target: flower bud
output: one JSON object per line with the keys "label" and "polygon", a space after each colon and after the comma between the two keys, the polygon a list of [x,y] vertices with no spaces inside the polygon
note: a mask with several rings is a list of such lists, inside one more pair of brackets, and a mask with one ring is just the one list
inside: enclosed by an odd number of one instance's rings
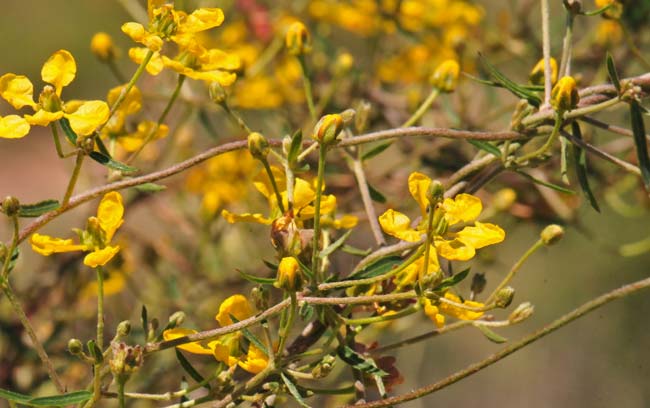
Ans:
{"label": "flower bud", "polygon": [[338,135],[343,128],[343,117],[339,114],[329,114],[324,116],[319,120],[314,129],[313,136],[311,136],[322,145],[329,145],[335,142]]}
{"label": "flower bud", "polygon": [[509,323],[518,323],[526,319],[532,315],[534,311],[534,306],[530,302],[526,302],[521,304],[512,312],[508,318]]}
{"label": "flower bud", "polygon": [[73,355],[77,355],[82,353],[83,351],[83,345],[81,341],[79,339],[73,338],[68,341],[68,351]]}
{"label": "flower bud", "polygon": [[100,61],[105,62],[111,61],[115,58],[116,54],[116,50],[111,36],[104,32],[98,32],[93,36],[91,40],[90,47],[92,52]]}
{"label": "flower bud", "polygon": [[209,86],[209,95],[212,101],[216,104],[222,104],[227,100],[227,95],[225,90],[222,85],[218,82],[212,82]]}
{"label": "flower bud", "polygon": [[354,119],[356,115],[356,111],[354,109],[350,108],[344,111],[340,114],[344,124],[347,125],[351,123]]}
{"label": "flower bud", "polygon": [[353,67],[354,63],[354,59],[351,54],[347,52],[342,52],[344,53],[339,54],[335,63],[334,68],[334,76],[340,76],[345,75]]}
{"label": "flower bud", "polygon": [[496,294],[495,305],[500,308],[507,308],[511,303],[514,297],[515,293],[515,289],[509,286],[508,286],[499,290]]}
{"label": "flower bud", "polygon": [[333,355],[326,355],[312,370],[312,375],[315,379],[327,377],[331,372],[334,366],[336,359]]}
{"label": "flower bud", "polygon": [[131,325],[130,321],[126,320],[119,323],[116,330],[116,333],[119,338],[128,336],[131,330]]}
{"label": "flower bud", "polygon": [[498,211],[506,211],[513,205],[516,200],[517,196],[515,191],[511,188],[503,188],[495,193],[492,203]]}
{"label": "flower bud", "polygon": [[257,310],[264,310],[268,309],[269,305],[270,297],[270,293],[268,289],[261,285],[251,288],[251,298]]}
{"label": "flower bud", "polygon": [[551,95],[551,106],[558,112],[563,112],[571,110],[575,108],[580,100],[575,79],[570,76],[566,76],[561,78],[553,88]]}
{"label": "flower bud", "polygon": [[259,160],[264,160],[268,154],[270,149],[269,144],[265,137],[261,134],[257,132],[253,132],[248,135],[248,148],[251,155],[255,158]]}
{"label": "flower bud", "polygon": [[170,316],[168,320],[168,326],[171,328],[181,326],[184,321],[186,316],[184,312],[182,311],[177,311]]}
{"label": "flower bud", "polygon": [[471,284],[471,290],[474,295],[478,295],[484,291],[487,281],[485,277],[485,274],[481,273],[475,273],[473,276]]}
{"label": "flower bud", "polygon": [[302,285],[302,276],[299,263],[295,257],[285,257],[281,259],[278,269],[276,280],[274,284],[275,288],[283,289],[292,292],[294,292],[301,289]]}
{"label": "flower bud", "polygon": [[122,342],[112,342],[111,347],[112,355],[109,363],[111,371],[116,377],[127,378],[141,367],[143,363],[143,350],[140,345],[130,346]]}
{"label": "flower bud", "polygon": [[15,197],[11,196],[7,196],[3,201],[1,205],[1,209],[8,217],[12,217],[17,216],[20,209],[20,204],[19,200]]}
{"label": "flower bud", "polygon": [[[538,62],[531,71],[529,75],[529,82],[534,85],[544,85],[545,67],[544,59],[542,57]],[[558,68],[557,61],[551,57],[549,61],[550,66],[551,70],[551,84],[555,84],[557,80],[558,72]]]}
{"label": "flower bud", "polygon": [[309,32],[302,22],[295,22],[289,26],[285,36],[285,44],[288,51],[291,55],[299,56],[307,54],[311,51],[311,37]]}
{"label": "flower bud", "polygon": [[95,139],[92,137],[79,137],[77,140],[77,146],[81,149],[87,154],[89,154],[93,152],[95,147]]}
{"label": "flower bud", "polygon": [[435,70],[430,79],[430,84],[442,92],[453,92],[455,89],[459,78],[460,68],[457,61],[449,59],[440,64]]}
{"label": "flower bud", "polygon": [[563,237],[564,233],[564,229],[560,226],[555,224],[551,224],[544,228],[540,235],[540,238],[545,245],[549,246],[554,244],[558,242]]}
{"label": "flower bud", "polygon": [[362,101],[357,104],[355,111],[356,111],[355,120],[355,128],[358,133],[363,133],[368,126],[368,122],[372,106],[371,106],[370,102],[366,101]]}
{"label": "flower bud", "polygon": [[39,104],[44,111],[51,112],[57,112],[62,111],[62,103],[59,97],[56,93],[56,91],[54,87],[50,85],[44,85],[43,89],[39,95]]}
{"label": "flower bud", "polygon": [[433,206],[443,201],[445,191],[443,186],[441,182],[437,180],[432,180],[428,188],[427,193],[427,198],[430,204]]}

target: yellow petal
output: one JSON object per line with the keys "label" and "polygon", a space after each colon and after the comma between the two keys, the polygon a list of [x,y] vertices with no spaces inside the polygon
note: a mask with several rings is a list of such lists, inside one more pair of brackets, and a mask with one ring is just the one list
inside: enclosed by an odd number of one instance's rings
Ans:
{"label": "yellow petal", "polygon": [[434,323],[438,328],[442,328],[445,322],[445,318],[440,312],[438,307],[432,304],[431,300],[425,297],[423,301],[424,307],[424,312]]}
{"label": "yellow petal", "polygon": [[66,50],[59,50],[54,53],[44,64],[41,71],[42,80],[55,86],[56,94],[60,96],[62,88],[70,83],[75,78],[76,72],[76,63],[71,53]]}
{"label": "yellow petal", "polygon": [[[257,190],[268,199],[275,196],[271,183],[267,174],[265,171],[259,173],[254,177],[253,182],[254,185]],[[276,166],[271,166],[271,171],[278,187],[280,190],[280,192],[286,191],[286,179],[283,170]]]}
{"label": "yellow petal", "polygon": [[261,214],[257,213],[251,214],[252,213],[236,214],[232,213],[224,209],[221,214],[224,219],[226,219],[229,223],[242,222],[250,222],[262,224],[269,225],[273,222],[273,220],[266,218]]}
{"label": "yellow petal", "polygon": [[339,229],[343,228],[344,229],[350,229],[355,227],[358,223],[358,217],[352,215],[346,214],[341,217],[341,218],[333,220],[331,224],[334,228]]}
{"label": "yellow petal", "polygon": [[235,82],[237,75],[233,73],[228,72],[219,70],[203,71],[188,70],[184,70],[183,74],[193,79],[200,80],[207,82],[216,82],[225,87],[229,86]]}
{"label": "yellow petal", "polygon": [[84,258],[84,264],[92,268],[95,268],[99,266],[103,266],[107,263],[119,252],[120,248],[119,246],[108,246],[102,249],[96,250],[88,254]]}
{"label": "yellow petal", "polygon": [[[163,70],[164,66],[162,58],[158,52],[154,52],[154,53],[146,67],[147,72],[152,75],[157,75]],[[128,54],[130,59],[136,63],[140,64],[144,61],[145,57],[149,50],[146,48],[130,48]]]}
{"label": "yellow petal", "polygon": [[253,316],[253,310],[247,298],[239,293],[224,300],[219,307],[219,311],[215,318],[223,328],[234,323],[230,316],[234,316],[239,322],[252,316]]}
{"label": "yellow petal", "polygon": [[86,245],[74,244],[73,239],[61,239],[35,233],[30,238],[30,243],[34,251],[44,256],[48,256],[54,253],[68,252],[75,251],[86,250]]}
{"label": "yellow petal", "polygon": [[4,117],[0,117],[0,138],[9,138],[13,139],[17,138],[21,138],[28,134],[30,130],[30,126],[26,120],[21,117],[17,115],[9,115]]}
{"label": "yellow petal", "polygon": [[[118,111],[124,112],[125,114],[130,115],[136,113],[141,109],[142,105],[142,94],[140,90],[134,85],[129,91],[124,98],[122,103],[118,109]],[[113,88],[108,92],[107,98],[107,102],[110,106],[114,105],[122,91],[125,87],[125,85],[121,85]]]}
{"label": "yellow petal", "polygon": [[[456,306],[441,302],[438,306],[439,310],[443,313],[461,320],[475,320],[483,316],[484,312],[480,312],[467,310]],[[447,292],[444,297],[449,300],[467,306],[476,308],[480,308],[484,307],[484,304],[477,302],[468,300],[461,303],[461,299],[457,296],[449,292]]]}
{"label": "yellow petal", "polygon": [[238,70],[241,66],[241,59],[235,54],[228,53],[224,51],[215,48],[213,49],[209,49],[200,56],[199,59],[201,66],[204,71],[217,70],[217,69],[224,70]]}
{"label": "yellow petal", "polygon": [[419,242],[423,234],[411,228],[411,221],[409,217],[402,213],[389,209],[379,217],[379,222],[384,232],[399,239],[410,242]]}
{"label": "yellow petal", "polygon": [[121,194],[115,191],[113,191],[104,195],[98,207],[97,216],[100,225],[106,235],[106,242],[110,242],[115,232],[122,224],[124,211],[123,202]]}
{"label": "yellow petal", "polygon": [[255,375],[265,369],[268,364],[268,356],[261,350],[252,344],[249,347],[247,355],[245,359],[237,363],[243,369]]}
{"label": "yellow petal", "polygon": [[454,197],[454,199],[446,198],[442,204],[445,211],[445,216],[449,225],[453,225],[459,222],[470,222],[476,219],[480,214],[482,210],[482,204],[479,198],[469,194],[462,193]]}
{"label": "yellow petal", "polygon": [[409,176],[408,183],[409,190],[411,194],[418,204],[420,208],[423,217],[426,213],[426,209],[429,204],[427,197],[427,192],[431,183],[431,179],[427,176],[423,174],[418,172],[414,172]]}
{"label": "yellow petal", "polygon": [[89,135],[95,131],[99,126],[107,121],[110,112],[108,105],[103,101],[87,101],[80,105],[75,111],[64,115],[69,121],[72,128],[78,135],[83,136]]}
{"label": "yellow petal", "polygon": [[33,99],[33,86],[30,80],[25,76],[9,73],[0,77],[0,95],[16,109],[19,109],[25,106],[29,106],[35,109],[36,105]]}
{"label": "yellow petal", "polygon": [[241,336],[241,332],[235,332],[221,336],[217,339],[208,343],[208,347],[210,348],[215,359],[224,363],[231,367],[238,363],[241,353],[239,343]]}
{"label": "yellow petal", "polygon": [[310,183],[303,179],[298,178],[295,180],[294,193],[294,207],[299,210],[311,204],[315,200],[316,194]]}
{"label": "yellow petal", "polygon": [[47,126],[52,122],[56,121],[62,118],[65,114],[61,111],[55,112],[50,112],[40,109],[33,115],[25,115],[24,117],[30,125]]}
{"label": "yellow petal", "polygon": [[[194,354],[212,355],[213,353],[211,348],[203,345],[198,342],[190,342],[192,343],[183,344],[175,347],[177,348]],[[184,328],[175,328],[163,331],[163,339],[166,341],[187,336],[192,334],[196,334],[198,332],[196,330]]]}
{"label": "yellow petal", "polygon": [[490,245],[502,242],[505,238],[505,231],[498,226],[490,223],[482,223],[477,221],[474,226],[467,226],[456,234],[456,239],[464,243],[477,249]]}
{"label": "yellow petal", "polygon": [[189,15],[187,17],[181,24],[178,29],[180,33],[185,32],[194,33],[212,28],[221,25],[224,19],[224,15],[222,10],[218,8],[199,8]]}
{"label": "yellow petal", "polygon": [[473,246],[466,245],[465,243],[457,239],[452,240],[436,239],[435,242],[437,253],[441,256],[449,260],[454,260],[465,261],[473,258],[475,254],[475,250]]}

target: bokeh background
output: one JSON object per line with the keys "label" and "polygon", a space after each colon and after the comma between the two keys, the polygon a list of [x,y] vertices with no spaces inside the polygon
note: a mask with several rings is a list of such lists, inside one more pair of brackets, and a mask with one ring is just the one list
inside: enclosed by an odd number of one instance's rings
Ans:
{"label": "bokeh background", "polygon": [[[405,406],[409,408],[435,406],[484,407],[650,407],[650,293],[641,292],[605,306],[464,381]],[[647,198],[633,192],[641,187],[637,182],[627,201],[639,210],[637,216],[626,216],[602,199],[600,215],[583,202],[574,220],[567,222],[565,240],[534,255],[514,282],[517,292],[514,303],[529,301],[535,305],[535,315],[522,324],[499,332],[514,341],[601,293],[650,275],[650,252],[624,258],[618,252],[621,245],[647,238],[650,234],[650,218]],[[107,69],[89,51],[90,37],[99,30],[111,34],[123,52],[131,45],[119,28],[122,23],[132,19],[119,0],[67,0],[63,3],[39,0],[5,1],[0,14],[0,72],[23,73],[38,83],[40,67],[51,53],[63,47],[74,54],[78,67],[77,79],[63,92],[76,98],[101,99],[116,83]],[[28,137],[16,141],[0,139],[0,196],[13,195],[28,203],[59,196],[65,187],[72,162],[57,159],[49,132],[37,127]],[[504,1],[484,0],[475,2],[486,11],[478,35],[468,47],[489,54],[493,49],[499,66],[521,79],[539,57],[540,34],[537,1]],[[394,392],[404,392],[435,381],[500,349],[474,329],[467,329],[407,347],[397,352],[397,365],[406,380]],[[14,286],[30,307],[30,314],[45,336],[55,330],[47,325],[51,316],[74,312],[68,296],[56,287],[78,287],[66,280],[91,278],[43,267],[43,260],[22,244],[23,259],[13,274]],[[474,271],[485,272],[492,285],[536,239],[544,224],[559,218],[551,214],[541,222],[500,214],[493,219],[507,230],[507,240],[495,249],[484,250]],[[128,231],[145,237],[159,253],[162,245],[172,255],[179,249],[171,238],[185,227],[169,209],[178,199],[174,192],[163,192],[127,214]],[[12,387],[19,391],[47,390],[38,374],[38,362],[34,357],[15,357],[13,336],[17,330],[6,302],[0,298],[0,387]],[[268,242],[260,250],[251,245],[253,237],[263,231],[252,225],[226,232],[226,242],[216,244],[211,262],[226,281],[237,278],[236,267],[250,267],[250,254],[272,256]],[[375,180],[389,180],[383,192],[397,208],[409,201],[405,181],[410,171],[418,168],[422,162],[417,150],[423,146],[415,142],[412,161],[403,150],[370,162],[370,175]],[[226,293],[216,293],[213,300],[206,300],[203,292],[176,294],[175,301],[153,312],[163,319],[177,307],[185,307],[191,321],[201,328],[211,327],[212,315],[207,311],[230,293],[246,288],[229,285]],[[184,287],[200,285],[201,271],[186,271],[181,261],[150,271],[134,271],[145,284],[138,289],[168,293],[169,281],[190,279]],[[431,322],[416,315],[379,332],[364,333],[361,338],[384,344],[431,329]],[[140,306],[131,292],[108,297],[108,328],[125,318],[138,322]],[[52,235],[67,234],[71,225],[79,226],[95,208],[93,203],[48,225],[44,230]],[[78,337],[92,330],[93,302],[84,304],[67,320],[72,328],[66,335]],[[577,52],[584,55],[593,38],[596,22],[580,18],[575,25]],[[564,18],[559,0],[554,2],[552,10],[553,53],[559,54]],[[77,191],[102,183],[101,168],[88,162]],[[619,62],[626,74],[635,75],[645,71],[633,59]],[[46,345],[53,355],[65,355],[65,337]],[[361,246],[371,241],[364,225],[352,238]],[[585,80],[606,81],[602,68],[586,72]],[[117,64],[125,72],[132,72],[136,66],[124,57]],[[499,178],[500,185],[520,185],[521,179]],[[9,231],[4,221],[0,229],[0,240],[9,240]],[[498,90],[492,98],[515,101],[510,95]],[[531,12],[521,21],[513,11],[528,8]],[[515,55],[499,52],[507,43],[520,54]],[[200,302],[203,320],[193,313],[194,301]],[[507,116],[493,123],[495,129],[507,127]],[[86,368],[79,365],[77,376],[91,378]],[[622,43],[610,46],[615,55],[628,55],[614,47],[626,47]],[[231,2],[205,1],[203,5],[225,6]],[[11,108],[2,100],[0,114],[7,114]],[[608,136],[598,131],[593,137],[606,142]],[[605,166],[597,168],[601,174],[617,170]],[[336,400],[321,400],[321,406],[332,406]],[[649,50],[642,41],[640,47],[645,56]],[[648,29],[638,35],[647,41]],[[402,168],[383,168],[390,162]],[[179,232],[187,240],[191,239],[191,233]],[[342,181],[339,188],[344,191],[349,185]],[[610,118],[625,118],[617,111]],[[519,32],[508,39],[501,34]],[[592,1],[584,0],[585,7],[593,7]],[[487,106],[491,98],[481,96]]]}

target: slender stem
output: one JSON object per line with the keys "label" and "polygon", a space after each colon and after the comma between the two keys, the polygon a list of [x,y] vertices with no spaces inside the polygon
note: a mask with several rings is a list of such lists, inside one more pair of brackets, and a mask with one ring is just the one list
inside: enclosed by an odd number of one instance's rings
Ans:
{"label": "slender stem", "polygon": [[373,316],[362,318],[354,318],[356,319],[341,317],[342,321],[347,325],[365,325],[390,321],[412,314],[419,310],[419,308],[416,304],[416,306],[411,306],[399,311],[399,312],[392,314]]}
{"label": "slender stem", "polygon": [[157,121],[154,127],[151,128],[139,147],[131,155],[126,161],[127,164],[132,163],[135,159],[142,151],[145,147],[154,137],[165,120],[171,109],[174,103],[177,99],[180,93],[181,89],[186,77],[185,75],[179,75],[176,86],[168,102],[160,116]]}
{"label": "slender stem", "polygon": [[294,323],[298,305],[297,300],[296,293],[292,292],[290,295],[290,299],[291,303],[289,309],[288,316],[285,324],[280,330],[280,336],[278,350],[278,352],[282,357],[283,353],[285,344],[291,329]]}
{"label": "slender stem", "polygon": [[309,73],[307,65],[305,59],[303,55],[299,55],[297,58],[300,64],[306,100],[312,121],[315,121],[317,117],[315,108],[314,103],[311,81],[309,77]]}
{"label": "slender stem", "polygon": [[13,215],[15,216],[10,217],[13,228],[13,232],[11,244],[7,249],[3,263],[1,272],[0,277],[0,284],[8,279],[10,271],[9,269],[14,251],[15,251],[19,241],[19,220],[17,215]]}
{"label": "slender stem", "polygon": [[375,210],[370,193],[363,166],[360,156],[360,150],[357,157],[353,159],[351,166],[355,176],[364,207],[373,236],[377,245],[381,246],[386,244]]}
{"label": "slender stem", "polygon": [[650,288],[650,277],[615,289],[589,301],[542,328],[526,336],[517,342],[493,354],[481,361],[474,363],[442,380],[401,395],[373,402],[351,406],[355,408],[372,408],[385,407],[420,398],[453,384],[501,360],[522,348],[534,342],[594,310],[614,300],[622,298],[640,290]]}
{"label": "slender stem", "polygon": [[489,304],[493,302],[498,292],[506,286],[514,277],[529,257],[533,254],[539,249],[544,246],[543,242],[540,239],[532,245],[512,267],[509,272],[499,285],[498,285],[490,295],[484,303]]}
{"label": "slender stem", "polygon": [[0,286],[1,286],[3,292],[13,308],[15,314],[19,319],[23,327],[29,336],[33,346],[46,369],[50,378],[54,384],[57,390],[61,393],[65,393],[65,388],[62,384],[60,379],[50,359],[36,335],[34,330],[19,301],[15,295],[8,281],[3,281]]}
{"label": "slender stem", "polygon": [[[606,109],[621,103],[621,101],[618,97],[611,98],[599,103],[571,110],[570,112],[566,112],[563,117],[565,120],[569,120],[583,117],[583,116],[602,111]],[[528,116],[522,120],[521,124],[526,127],[530,127],[538,125],[538,124],[551,119],[556,115],[555,111],[551,111],[549,110]]]}
{"label": "slender stem", "polygon": [[324,179],[325,166],[327,147],[321,146],[319,153],[316,192],[314,212],[314,223],[313,227],[314,233],[312,245],[312,272],[313,276],[312,287],[316,288],[319,282],[322,282],[322,278],[320,268],[319,246],[320,240],[320,216],[322,192]]}
{"label": "slender stem", "polygon": [[96,268],[97,284],[97,338],[96,343],[99,349],[103,351],[104,339],[104,290],[103,286],[104,278],[104,273],[103,268],[100,266]]}
{"label": "slender stem", "polygon": [[241,116],[234,111],[232,109],[225,99],[220,105],[228,115],[231,120],[236,124],[247,134],[253,133],[251,129],[245,122]]}
{"label": "slender stem", "polygon": [[57,154],[59,158],[64,158],[65,156],[63,152],[59,136],[58,130],[56,127],[56,122],[52,122],[50,125],[55,146]]}
{"label": "slender stem", "polygon": [[283,48],[284,44],[282,37],[276,36],[266,48],[262,52],[252,65],[246,70],[245,76],[248,78],[253,77],[262,71],[275,57]]}
{"label": "slender stem", "polygon": [[64,196],[60,207],[65,207],[69,202],[77,182],[83,162],[85,155],[84,150],[78,150],[72,174],[70,179]]}
{"label": "slender stem", "polygon": [[418,297],[415,291],[411,290],[411,291],[395,293],[383,295],[359,296],[357,297],[308,297],[306,296],[298,298],[300,303],[327,305],[340,305],[345,304],[349,305],[354,304],[366,304],[378,302],[388,302],[400,300],[414,299]]}
{"label": "slender stem", "polygon": [[314,151],[318,148],[319,144],[318,142],[313,142],[313,143],[309,145],[306,149],[304,149],[302,153],[299,154],[296,161],[299,163],[303,161],[310,153]]}
{"label": "slender stem", "polygon": [[268,176],[275,194],[277,202],[278,202],[278,206],[282,214],[284,214],[285,210],[282,196],[278,188],[277,183],[273,174],[272,170],[266,157],[262,157],[260,160],[262,163]]}
{"label": "slender stem", "polygon": [[568,139],[574,144],[584,149],[590,153],[601,158],[610,162],[618,166],[629,173],[633,174],[637,176],[641,176],[641,172],[638,167],[616,157],[588,143],[581,139],[579,139],[569,133],[565,131],[561,131],[562,136]]}
{"label": "slender stem", "polygon": [[473,321],[469,320],[461,320],[445,326],[441,328],[430,331],[421,335],[412,337],[384,346],[375,349],[369,350],[369,353],[374,354],[383,354],[384,352],[399,348],[426,340],[464,327],[468,327],[472,325]]}
{"label": "slender stem", "polygon": [[436,99],[439,94],[439,89],[434,87],[429,94],[423,103],[419,107],[416,111],[401,127],[408,127],[412,126],[417,123],[431,106]]}
{"label": "slender stem", "polygon": [[569,9],[567,9],[566,24],[565,37],[564,35],[563,44],[562,55],[559,73],[559,76],[569,76],[571,71],[572,43],[572,38],[573,28],[575,16],[573,12]]}
{"label": "slender stem", "polygon": [[550,105],[551,89],[552,84],[551,81],[551,71],[550,60],[551,56],[550,37],[549,24],[550,20],[550,16],[548,0],[541,0],[541,12],[542,26],[543,48],[544,70],[545,73],[544,78],[544,106],[547,107]]}
{"label": "slender stem", "polygon": [[526,163],[528,160],[542,156],[550,149],[558,137],[563,124],[563,113],[557,112],[554,126],[552,132],[545,143],[539,148],[534,151],[524,155],[514,161],[517,163],[520,164]]}
{"label": "slender stem", "polygon": [[119,408],[125,408],[125,394],[124,390],[126,381],[119,379],[118,382],[118,394]]}

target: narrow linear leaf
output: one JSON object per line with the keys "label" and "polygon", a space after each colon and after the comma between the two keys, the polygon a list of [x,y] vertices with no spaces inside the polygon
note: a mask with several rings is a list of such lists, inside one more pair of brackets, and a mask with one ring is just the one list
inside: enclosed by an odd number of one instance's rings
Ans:
{"label": "narrow linear leaf", "polygon": [[361,160],[364,161],[374,157],[378,155],[392,145],[392,142],[385,142],[387,143],[380,144],[374,147],[362,155]]}
{"label": "narrow linear leaf", "polygon": [[630,104],[631,122],[635,145],[640,168],[646,190],[650,192],[650,159],[648,153],[648,149],[647,140],[645,134],[645,127],[641,111],[641,107],[637,101],[632,101]]}
{"label": "narrow linear leaf", "polygon": [[319,257],[322,259],[330,255],[335,251],[342,246],[351,234],[353,230],[349,229],[351,230],[346,231],[342,236],[333,243],[326,248],[325,248],[320,252]]}
{"label": "narrow linear leaf", "polygon": [[386,273],[403,262],[402,258],[398,256],[387,256],[389,257],[382,258],[349,276],[348,279],[356,279],[367,278],[377,276]]}
{"label": "narrow linear leaf", "polygon": [[243,279],[253,283],[265,285],[271,285],[275,282],[275,278],[266,278],[260,277],[250,274],[238,269],[236,269]]}
{"label": "narrow linear leaf", "polygon": [[487,327],[483,325],[477,324],[476,326],[484,335],[487,339],[495,343],[500,344],[504,343],[508,341],[508,339],[496,333]]}
{"label": "narrow linear leaf", "polygon": [[87,343],[87,347],[89,352],[91,356],[97,363],[101,363],[103,360],[103,354],[102,350],[98,347],[95,341],[91,339]]}
{"label": "narrow linear leaf", "polygon": [[588,16],[593,16],[601,14],[608,10],[610,7],[614,6],[614,2],[612,2],[603,7],[600,8],[592,11],[582,13],[583,15]]}
{"label": "narrow linear leaf", "polygon": [[148,312],[146,307],[143,303],[141,311],[141,320],[143,332],[145,337],[145,341],[147,341],[149,323],[148,322]]}
{"label": "narrow linear leaf", "polygon": [[33,397],[26,395],[11,391],[10,390],[0,389],[0,398],[7,399],[5,400],[12,401],[21,403],[25,403]]}
{"label": "narrow linear leaf", "polygon": [[60,204],[57,200],[53,199],[49,199],[37,203],[21,205],[18,212],[18,217],[37,217],[47,212],[55,210],[59,208]]}
{"label": "narrow linear leaf", "polygon": [[383,398],[387,398],[387,394],[385,386],[382,378],[378,375],[373,375],[373,377],[375,381],[379,395]]}
{"label": "narrow linear leaf", "polygon": [[313,275],[312,270],[299,259],[297,259],[297,260],[302,272],[306,275],[309,280],[313,279]]}
{"label": "narrow linear leaf", "polygon": [[519,170],[515,170],[516,173],[522,175],[530,180],[535,183],[552,189],[566,194],[577,194],[573,190],[559,186],[555,184],[541,180],[532,176],[529,174]]}
{"label": "narrow linear leaf", "polygon": [[101,164],[109,168],[120,171],[124,173],[129,173],[136,172],[138,169],[117,161],[102,153],[97,151],[92,151],[89,155],[92,159]]}
{"label": "narrow linear leaf", "polygon": [[110,153],[104,144],[100,137],[95,137],[95,141],[96,145],[101,153],[102,153],[109,157],[112,157]]}
{"label": "narrow linear leaf", "polygon": [[77,135],[72,129],[69,122],[67,118],[63,118],[58,121],[66,137],[70,143],[76,146],[78,136]]}
{"label": "narrow linear leaf", "polygon": [[[573,160],[578,181],[584,195],[588,200],[591,206],[598,212],[601,212],[597,201],[589,184],[586,160],[586,152],[576,144],[572,144]],[[572,124],[572,134],[577,139],[582,140],[582,136],[579,124],[575,120]]]}
{"label": "narrow linear leaf", "polygon": [[290,393],[296,400],[300,406],[307,408],[311,408],[309,405],[305,403],[303,398],[296,386],[284,373],[281,373],[281,377],[286,386]]}
{"label": "narrow linear leaf", "polygon": [[92,392],[83,390],[60,395],[35,398],[25,401],[21,402],[33,406],[43,406],[48,407],[55,406],[57,407],[69,405],[82,403],[88,400],[92,397]]}
{"label": "narrow linear leaf", "polygon": [[360,256],[366,256],[372,252],[372,248],[365,249],[365,250],[358,248],[346,244],[342,246],[341,250],[346,253],[353,255]]}
{"label": "narrow linear leaf", "polygon": [[619,76],[616,69],[612,56],[608,52],[606,56],[606,63],[609,77],[612,83],[619,94],[621,90],[621,86]]}
{"label": "narrow linear leaf", "polygon": [[[260,340],[251,332],[248,329],[244,328],[242,330],[244,337],[257,347],[261,351],[268,357],[269,353],[265,344]],[[234,315],[230,314],[229,316],[234,323],[239,323],[239,321]]]}
{"label": "narrow linear leaf", "polygon": [[529,103],[534,106],[539,107],[541,100],[536,94],[528,90],[509,79],[499,71],[491,64],[487,60],[480,52],[479,55],[479,59],[488,72],[493,78],[498,83],[515,95],[520,98],[528,100]]}
{"label": "narrow linear leaf", "polygon": [[494,145],[490,143],[478,140],[467,140],[468,142],[474,146],[479,149],[487,152],[495,156],[496,157],[501,157],[502,153],[499,148]]}
{"label": "narrow linear leaf", "polygon": [[292,136],[289,151],[287,157],[288,163],[295,163],[300,152],[302,145],[302,130],[297,130]]}
{"label": "narrow linear leaf", "polygon": [[[478,83],[490,86],[501,88],[506,88],[501,84],[493,81],[482,79],[467,73],[463,72],[462,74],[466,77]],[[532,85],[528,84],[526,85],[520,84],[519,86],[524,89],[530,91],[539,92],[544,91],[544,85]]]}
{"label": "narrow linear leaf", "polygon": [[450,277],[444,279],[432,290],[437,291],[441,291],[451,287],[455,286],[466,278],[470,272],[470,268],[468,268]]}
{"label": "narrow linear leaf", "polygon": [[153,193],[163,191],[167,189],[167,186],[154,183],[145,183],[134,187],[136,190],[141,192],[148,193]]}
{"label": "narrow linear leaf", "polygon": [[338,356],[356,370],[372,375],[385,376],[389,374],[382,370],[381,370],[371,358],[366,358],[346,345],[342,345],[337,348]]}
{"label": "narrow linear leaf", "polygon": [[[192,379],[198,383],[204,383],[205,381],[204,377],[197,371],[185,357],[179,349],[175,348],[176,357],[179,362],[184,370]],[[206,383],[202,386],[210,391],[211,388],[209,384]]]}
{"label": "narrow linear leaf", "polygon": [[271,270],[273,271],[277,271],[278,267],[278,264],[270,261],[264,260],[262,260],[265,265]]}
{"label": "narrow linear leaf", "polygon": [[377,190],[371,185],[367,184],[369,191],[370,196],[373,201],[380,203],[386,203],[387,200],[385,196]]}

